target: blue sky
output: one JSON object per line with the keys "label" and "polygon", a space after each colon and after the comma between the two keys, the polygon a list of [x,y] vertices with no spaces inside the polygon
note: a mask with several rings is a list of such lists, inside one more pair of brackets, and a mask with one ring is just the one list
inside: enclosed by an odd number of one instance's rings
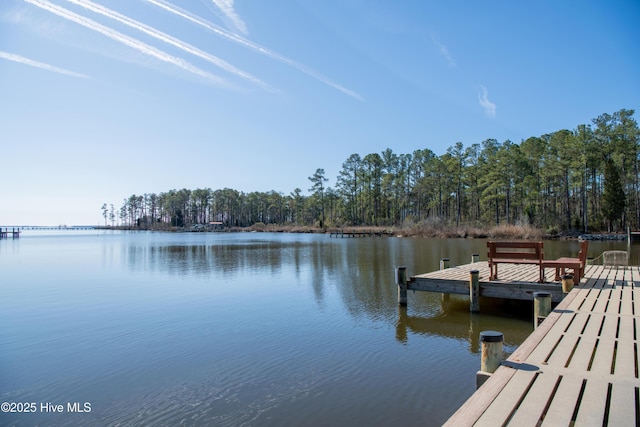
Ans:
{"label": "blue sky", "polygon": [[183,188],[232,188],[245,192],[274,190],[287,194],[300,187],[306,195],[310,187],[309,176],[322,167],[332,187],[344,161],[354,152],[363,156],[389,148],[399,155],[427,147],[439,155],[458,141],[467,146],[491,138],[519,143],[526,138],[584,124],[603,113],[640,108],[640,1],[498,1],[244,0],[1,0],[0,5],[0,169],[0,224],[94,224],[103,222],[100,207],[104,202],[119,207],[127,196]]}

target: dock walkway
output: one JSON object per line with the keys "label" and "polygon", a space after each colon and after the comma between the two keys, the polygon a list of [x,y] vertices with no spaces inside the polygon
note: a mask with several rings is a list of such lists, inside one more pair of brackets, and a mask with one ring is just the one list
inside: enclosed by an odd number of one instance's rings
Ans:
{"label": "dock walkway", "polygon": [[447,422],[446,426],[635,426],[640,425],[639,333],[640,323],[640,271],[638,267],[614,268],[599,266],[588,266],[580,284],[574,288],[527,339],[463,405]]}

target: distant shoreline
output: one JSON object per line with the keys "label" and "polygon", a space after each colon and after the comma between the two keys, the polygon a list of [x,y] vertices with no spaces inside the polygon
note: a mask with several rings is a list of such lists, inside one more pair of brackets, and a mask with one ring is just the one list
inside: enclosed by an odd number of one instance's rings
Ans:
{"label": "distant shoreline", "polygon": [[148,227],[108,226],[101,225],[47,226],[0,226],[0,230],[69,230],[73,231],[94,230],[148,231],[169,232],[260,232],[283,233],[344,234],[350,233],[412,238],[477,238],[523,240],[570,240],[582,238],[589,240],[624,240],[628,238],[628,233],[590,233],[586,234],[576,230],[559,233],[545,233],[540,229],[528,226],[502,225],[488,228],[464,226],[452,227],[441,225],[385,226],[363,226],[329,227],[323,229],[319,227],[269,224],[258,223],[248,227],[227,227],[216,229],[208,229],[204,227],[185,227],[165,226],[152,228]]}
{"label": "distant shoreline", "polygon": [[417,226],[363,226],[329,227],[322,229],[320,227],[266,224],[259,223],[249,227],[228,227],[214,230],[205,228],[175,227],[170,226],[151,228],[146,227],[102,226],[13,226],[20,229],[47,230],[86,230],[90,229],[103,230],[178,232],[260,232],[283,233],[302,233],[325,234],[346,233],[373,234],[387,236],[413,238],[476,238],[534,240],[571,240],[581,238],[592,240],[623,240],[627,238],[627,233],[601,233],[585,234],[576,230],[560,233],[545,233],[539,229],[527,226],[503,225],[487,228],[462,226],[458,227],[415,225]]}

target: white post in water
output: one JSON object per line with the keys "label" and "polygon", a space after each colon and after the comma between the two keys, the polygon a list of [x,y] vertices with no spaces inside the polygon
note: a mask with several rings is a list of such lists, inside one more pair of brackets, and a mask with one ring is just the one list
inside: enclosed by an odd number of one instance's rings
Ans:
{"label": "white post in water", "polygon": [[480,311],[479,298],[480,294],[479,289],[479,270],[470,270],[470,312],[476,313]]}
{"label": "white post in water", "polygon": [[478,389],[497,369],[502,364],[503,342],[504,338],[502,332],[492,331],[484,331],[480,333],[481,349],[481,367],[476,376],[477,384]]}
{"label": "white post in water", "polygon": [[472,254],[471,258],[471,262],[474,263],[478,262],[479,260],[479,254],[475,253],[473,254]]}
{"label": "white post in water", "polygon": [[544,291],[540,291],[538,292],[534,292],[534,328],[535,330],[549,314],[551,311],[551,293]]}
{"label": "white post in water", "polygon": [[406,271],[406,267],[401,266],[396,268],[396,283],[398,286],[398,304],[402,306],[407,306],[407,288]]}

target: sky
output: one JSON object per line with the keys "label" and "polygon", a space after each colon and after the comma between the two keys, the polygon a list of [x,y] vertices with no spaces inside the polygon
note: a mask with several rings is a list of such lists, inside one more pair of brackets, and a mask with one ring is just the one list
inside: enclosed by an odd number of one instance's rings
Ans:
{"label": "sky", "polygon": [[363,156],[390,149],[398,155],[428,148],[440,156],[458,141],[466,147],[490,138],[515,142],[563,129],[574,129],[604,113],[640,108],[640,7],[638,0],[441,1],[318,0],[0,0],[0,225],[86,225],[103,223],[102,204],[120,206],[131,194],[160,193],[173,189],[230,188],[247,193],[274,191],[289,194],[299,187],[307,195],[312,185],[308,178],[321,167],[333,188],[344,161],[353,153]]}

